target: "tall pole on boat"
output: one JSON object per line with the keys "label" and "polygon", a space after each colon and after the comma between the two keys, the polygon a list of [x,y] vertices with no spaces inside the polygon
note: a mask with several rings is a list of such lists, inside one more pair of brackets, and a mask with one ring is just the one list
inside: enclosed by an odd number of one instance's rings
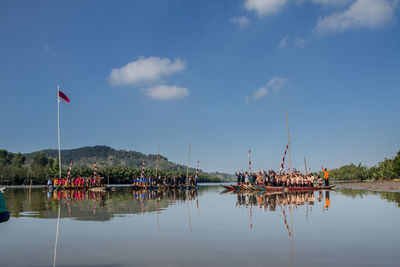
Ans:
{"label": "tall pole on boat", "polygon": [[58,146],[59,164],[59,177],[61,180],[61,160],[60,143],[60,117],[59,115],[60,111],[59,105],[60,101],[59,96],[60,89],[58,84],[57,89],[57,112],[58,130]]}
{"label": "tall pole on boat", "polygon": [[304,157],[304,158],[305,172],[307,176],[308,174],[308,172],[306,162],[306,157]]}
{"label": "tall pole on boat", "polygon": [[187,185],[189,185],[189,178],[188,173],[189,175],[189,169],[190,155],[191,147],[191,143],[189,144],[188,157],[187,164],[186,179]]}
{"label": "tall pole on boat", "polygon": [[158,150],[156,162],[156,179],[158,175],[158,165],[159,159],[160,149],[160,145],[158,145]]}
{"label": "tall pole on boat", "polygon": [[249,176],[251,173],[251,160],[250,155],[251,157],[251,151],[250,148],[248,152],[249,160]]}
{"label": "tall pole on boat", "polygon": [[288,144],[289,160],[289,171],[291,174],[291,160],[290,145],[290,136],[289,131],[288,116],[288,111],[286,111],[286,115],[287,127],[288,140]]}

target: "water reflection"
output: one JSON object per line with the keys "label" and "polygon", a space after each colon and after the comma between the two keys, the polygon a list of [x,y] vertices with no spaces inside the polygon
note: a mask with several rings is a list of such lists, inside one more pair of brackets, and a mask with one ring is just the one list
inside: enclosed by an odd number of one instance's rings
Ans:
{"label": "water reflection", "polygon": [[388,192],[374,191],[370,191],[359,189],[352,189],[342,188],[338,190],[341,194],[355,198],[357,197],[364,198],[369,195],[376,195],[380,196],[381,199],[384,199],[388,201],[388,202],[392,202],[396,203],[399,208],[400,206],[400,193],[396,192]]}
{"label": "water reflection", "polygon": [[257,206],[261,209],[272,211],[276,211],[277,207],[287,206],[292,204],[298,206],[307,204],[308,205],[314,205],[315,199],[313,190],[309,192],[303,192],[281,193],[239,193],[238,192],[236,206]]}
{"label": "water reflection", "polygon": [[[253,229],[253,207],[257,207],[261,211],[276,211],[279,209],[281,213],[284,226],[287,232],[290,243],[290,257],[289,255],[290,266],[293,266],[294,244],[293,214],[293,212],[300,206],[306,205],[307,209],[306,214],[306,222],[308,222],[308,214],[315,202],[315,198],[314,191],[305,191],[301,192],[252,192],[241,192],[237,193],[236,207],[249,207],[249,225],[250,229]],[[323,211],[327,211],[330,205],[330,198],[329,191],[325,191],[325,204],[323,207]],[[318,191],[317,201],[320,202],[323,200],[323,191]]]}
{"label": "water reflection", "polygon": [[[399,217],[398,206],[379,199],[388,197],[385,193],[372,193],[351,190],[323,192],[272,193],[262,194],[244,192],[221,194],[222,187],[212,186],[202,187],[197,191],[129,191],[126,187],[110,192],[48,194],[40,188],[29,190],[20,188],[10,189],[5,192],[6,208],[13,216],[9,222],[0,225],[1,238],[0,247],[0,257],[4,266],[48,266],[54,261],[61,266],[133,266],[184,266],[266,266],[396,266],[400,260],[398,255]],[[57,232],[58,206],[60,210],[59,228]],[[387,201],[395,201],[391,196]]]}
{"label": "water reflection", "polygon": [[114,217],[119,217],[128,214],[142,214],[155,212],[157,216],[167,208],[179,202],[195,201],[198,209],[198,194],[202,194],[202,190],[160,190],[159,191],[143,190],[133,191],[126,188],[121,188],[113,192],[97,192],[68,190],[56,192],[48,192],[38,188],[30,189],[12,188],[8,193],[8,205],[12,217],[19,217],[52,218],[58,218],[58,206],[60,202],[61,207],[60,216],[63,218],[70,217],[77,220],[92,221],[105,221],[110,220]]}

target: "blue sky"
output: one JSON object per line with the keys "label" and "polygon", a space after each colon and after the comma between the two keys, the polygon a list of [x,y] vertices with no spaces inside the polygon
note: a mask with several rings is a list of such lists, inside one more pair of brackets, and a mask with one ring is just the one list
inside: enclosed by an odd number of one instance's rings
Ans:
{"label": "blue sky", "polygon": [[286,109],[289,113],[292,167],[302,168],[305,155],[312,170],[322,165],[332,168],[353,162],[372,165],[386,157],[393,157],[399,149],[400,131],[400,65],[399,2],[392,0],[319,0],[157,1],[0,1],[0,147],[15,152],[26,152],[57,147],[57,129],[56,96],[58,83],[71,100],[71,104],[61,106],[62,148],[72,148],[97,144],[155,154],[160,143],[161,153],[173,161],[186,164],[188,143],[192,143],[192,167],[198,159],[203,170],[232,172],[247,168],[247,150],[252,149],[253,168],[278,168],[287,142],[286,123]]}

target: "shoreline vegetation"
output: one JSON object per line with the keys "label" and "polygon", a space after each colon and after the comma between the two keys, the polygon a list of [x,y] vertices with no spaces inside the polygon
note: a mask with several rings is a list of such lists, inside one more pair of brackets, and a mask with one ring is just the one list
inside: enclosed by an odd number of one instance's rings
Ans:
{"label": "shoreline vegetation", "polygon": [[[93,164],[96,160],[98,167],[98,174],[103,177],[105,183],[116,184],[128,184],[132,182],[132,177],[141,175],[141,164],[144,159],[148,167],[144,174],[154,176],[156,173],[156,161],[157,155],[145,155],[141,153],[132,151],[116,150],[106,146],[95,146],[68,150],[63,150],[63,163],[62,175],[67,176],[69,162],[72,160],[74,164],[70,175],[74,177],[79,176],[88,177],[93,175]],[[47,177],[58,177],[58,163],[56,150],[46,150],[25,154],[8,152],[8,150],[0,150],[0,185],[28,185],[31,183],[34,185],[45,184],[47,181]],[[367,180],[377,180],[377,181],[398,179],[400,176],[400,150],[396,156],[390,159],[386,158],[375,166],[369,167],[364,166],[359,163],[358,165],[352,164],[329,170],[331,181],[346,182],[361,182]],[[167,158],[159,155],[159,167],[158,174],[162,176],[169,176],[174,175],[179,176],[186,173],[186,167],[175,163],[170,162]],[[211,183],[232,182],[236,180],[233,175],[224,173],[206,173],[199,169],[199,183]],[[195,169],[189,168],[190,174],[194,175]],[[323,176],[322,171],[313,174]],[[354,184],[351,186],[358,186]]]}
{"label": "shoreline vegetation", "polygon": [[[68,168],[71,161],[74,163],[71,171],[71,177],[88,177],[93,176],[94,168],[94,162],[97,162],[97,174],[103,178],[104,183],[108,184],[129,184],[133,182],[132,178],[136,176],[140,176],[142,171],[141,166],[144,160],[148,168],[145,171],[145,175],[156,176],[156,165],[157,155],[147,155],[137,152],[131,151],[117,150],[104,146],[96,146],[67,150],[63,150],[62,167],[62,177],[67,176]],[[0,152],[0,185],[39,185],[43,185],[47,183],[47,177],[58,177],[59,167],[57,150],[46,150],[25,154],[9,152],[3,149]],[[158,169],[157,174],[163,176],[180,176],[186,173],[186,166],[170,162],[166,157],[159,155]],[[199,169],[199,183],[219,183],[232,181],[233,175],[222,173],[206,173]],[[194,176],[195,172],[195,168],[189,168],[189,174]]]}
{"label": "shoreline vegetation", "polygon": [[[330,181],[354,181],[361,182],[365,180],[379,180],[377,181],[386,180],[390,180],[399,179],[400,175],[400,151],[398,151],[397,155],[390,159],[386,158],[375,166],[369,167],[364,166],[359,163],[358,165],[352,164],[341,166],[343,167],[328,170],[329,172],[329,177]],[[315,174],[324,177],[322,171]]]}

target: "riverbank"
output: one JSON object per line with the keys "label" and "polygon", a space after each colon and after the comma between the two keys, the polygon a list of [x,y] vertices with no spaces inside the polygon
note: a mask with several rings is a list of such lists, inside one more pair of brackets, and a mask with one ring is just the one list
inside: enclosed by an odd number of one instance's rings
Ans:
{"label": "riverbank", "polygon": [[374,182],[361,182],[347,183],[337,184],[337,188],[360,189],[365,190],[377,191],[392,192],[400,192],[400,182],[396,181],[376,181]]}

